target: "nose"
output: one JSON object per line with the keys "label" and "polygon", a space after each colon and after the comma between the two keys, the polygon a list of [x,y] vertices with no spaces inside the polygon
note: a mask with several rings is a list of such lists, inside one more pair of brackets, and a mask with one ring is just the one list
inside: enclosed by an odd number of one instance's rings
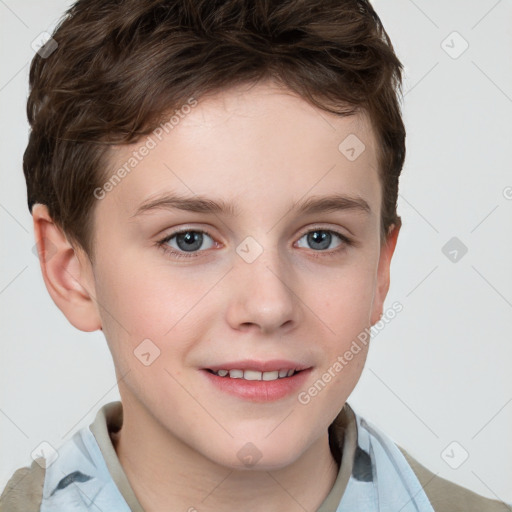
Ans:
{"label": "nose", "polygon": [[269,334],[277,331],[290,330],[298,324],[301,313],[301,303],[299,297],[294,289],[294,274],[293,269],[278,250],[266,250],[251,263],[236,255],[233,269],[230,273],[227,294],[228,299],[227,320],[233,329],[240,330],[258,330],[262,334]]}

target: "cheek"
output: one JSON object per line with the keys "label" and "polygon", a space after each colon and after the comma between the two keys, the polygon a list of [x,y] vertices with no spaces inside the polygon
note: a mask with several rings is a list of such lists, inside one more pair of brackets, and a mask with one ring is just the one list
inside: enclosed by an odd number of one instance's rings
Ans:
{"label": "cheek", "polygon": [[326,323],[339,335],[349,335],[352,328],[363,328],[369,325],[376,282],[376,264],[362,262],[333,273],[321,282],[317,280],[313,282],[308,293],[311,302],[315,304],[321,318],[325,318]]}
{"label": "cheek", "polygon": [[338,272],[336,278],[325,282],[323,289],[325,293],[321,294],[317,291],[309,296],[312,304],[317,297],[316,308],[323,334],[320,338],[323,352],[322,364],[319,372],[321,381],[319,385],[326,384],[326,390],[325,397],[330,396],[336,402],[341,397],[348,397],[359,378],[363,370],[368,351],[370,321],[375,285],[375,272],[369,259]]}
{"label": "cheek", "polygon": [[194,284],[188,283],[176,272],[172,277],[168,272],[142,264],[141,260],[136,261],[126,258],[103,266],[98,278],[98,301],[109,312],[103,315],[107,323],[117,322],[133,337],[160,337],[170,329],[195,303],[200,290]]}
{"label": "cheek", "polygon": [[[176,269],[172,272],[167,268],[151,263],[144,264],[141,257],[136,260],[126,257],[104,264],[97,274],[97,295],[102,317],[104,334],[117,367],[121,374],[130,371],[132,376],[128,380],[143,380],[142,385],[157,378],[163,378],[166,382],[170,379],[166,372],[162,373],[164,368],[173,368],[173,372],[179,371],[180,365],[193,346],[200,330],[198,318],[208,302],[204,296],[211,284],[209,279],[200,280],[199,276]],[[144,366],[144,357],[151,360],[150,366]]]}

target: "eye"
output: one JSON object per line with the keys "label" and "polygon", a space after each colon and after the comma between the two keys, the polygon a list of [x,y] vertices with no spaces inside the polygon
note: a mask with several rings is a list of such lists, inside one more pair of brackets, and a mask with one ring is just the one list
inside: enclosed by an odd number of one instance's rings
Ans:
{"label": "eye", "polygon": [[337,254],[348,246],[352,245],[351,240],[347,237],[336,231],[328,229],[316,228],[307,232],[300,238],[298,244],[303,239],[305,239],[307,244],[316,252],[325,252],[325,250],[330,248],[331,244],[337,239],[342,241],[336,246],[334,251],[328,252],[324,256],[335,255]]}
{"label": "eye", "polygon": [[[199,229],[182,229],[182,230],[174,232],[157,242],[158,247],[162,249],[165,253],[177,259],[182,258],[191,258],[199,256],[202,251],[216,246],[216,243],[208,233]],[[349,238],[338,232],[330,229],[315,228],[303,234],[299,239],[298,245],[303,238],[310,245],[314,253],[314,257],[324,257],[337,256],[349,246],[355,245]],[[340,241],[334,250],[328,251],[326,249],[332,248],[331,245],[337,239]]]}
{"label": "eye", "polygon": [[[215,245],[212,238],[203,230],[187,229],[175,232],[156,243],[167,253],[170,253],[174,257],[178,258],[183,257],[195,257],[197,252],[200,252],[200,249],[208,249]],[[213,242],[204,246],[205,236]]]}

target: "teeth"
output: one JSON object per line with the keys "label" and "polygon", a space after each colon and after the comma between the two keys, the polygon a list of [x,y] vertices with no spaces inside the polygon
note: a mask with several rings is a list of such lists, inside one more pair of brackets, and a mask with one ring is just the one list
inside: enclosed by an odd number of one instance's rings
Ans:
{"label": "teeth", "polygon": [[262,372],[249,370],[245,370],[243,374],[243,378],[246,380],[262,380]]}
{"label": "teeth", "polygon": [[297,372],[293,369],[288,370],[284,369],[266,372],[262,372],[250,370],[242,370],[238,369],[228,370],[222,369],[217,371],[213,371],[213,373],[221,377],[225,377],[229,374],[229,378],[251,380],[258,380],[271,381],[276,380],[282,378],[290,377]]}

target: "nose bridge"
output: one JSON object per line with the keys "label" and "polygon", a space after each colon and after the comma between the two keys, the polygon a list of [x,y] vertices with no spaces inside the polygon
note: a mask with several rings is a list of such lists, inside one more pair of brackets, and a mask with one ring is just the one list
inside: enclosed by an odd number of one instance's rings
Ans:
{"label": "nose bridge", "polygon": [[[263,330],[270,330],[278,328],[291,320],[296,320],[297,312],[297,301],[293,289],[293,279],[291,267],[287,264],[286,257],[277,246],[268,247],[269,241],[265,247],[249,237],[237,247],[230,293],[230,312],[229,319],[234,327],[244,324],[256,324]],[[267,236],[266,241],[272,240],[272,236]]]}

